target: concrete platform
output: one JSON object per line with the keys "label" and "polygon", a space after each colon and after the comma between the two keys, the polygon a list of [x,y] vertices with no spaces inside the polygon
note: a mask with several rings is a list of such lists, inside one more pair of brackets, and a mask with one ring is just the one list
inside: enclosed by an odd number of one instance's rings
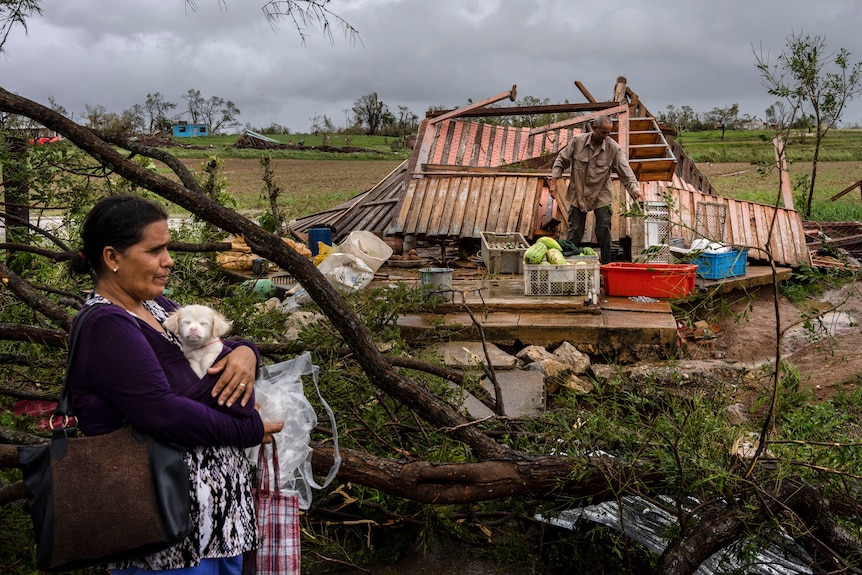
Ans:
{"label": "concrete platform", "polygon": [[[600,296],[599,306],[585,306],[583,296],[525,296],[523,276],[514,274],[481,277],[482,270],[460,270],[456,268],[452,282],[451,300],[438,305],[432,313],[406,315],[399,318],[398,324],[404,336],[410,339],[435,333],[447,341],[479,340],[480,336],[467,308],[481,326],[487,340],[502,345],[552,345],[566,340],[591,353],[616,358],[622,354],[671,356],[675,353],[678,340],[677,325],[668,300],[640,301],[625,297]],[[695,295],[708,292],[719,293],[763,285],[772,281],[772,269],[768,266],[749,266],[747,276],[711,281],[697,280]],[[404,281],[421,287],[417,271],[401,269],[391,270],[384,266],[375,280],[376,285]],[[780,267],[777,271],[779,280],[790,278],[791,269]]]}

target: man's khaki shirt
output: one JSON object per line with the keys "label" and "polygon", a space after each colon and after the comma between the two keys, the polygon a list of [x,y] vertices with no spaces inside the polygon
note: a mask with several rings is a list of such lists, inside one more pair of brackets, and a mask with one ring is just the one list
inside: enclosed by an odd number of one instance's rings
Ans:
{"label": "man's khaki shirt", "polygon": [[592,147],[590,131],[575,136],[557,156],[552,169],[552,178],[560,178],[566,169],[570,169],[570,179],[565,198],[566,205],[578,207],[582,212],[588,212],[604,206],[610,205],[612,201],[611,172],[616,172],[631,197],[636,197],[641,189],[620,145],[608,136],[597,150]]}

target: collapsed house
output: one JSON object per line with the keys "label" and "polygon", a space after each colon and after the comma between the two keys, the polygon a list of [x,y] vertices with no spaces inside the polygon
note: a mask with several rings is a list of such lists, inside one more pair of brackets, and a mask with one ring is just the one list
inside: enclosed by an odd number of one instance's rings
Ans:
{"label": "collapsed house", "polygon": [[[588,102],[532,106],[501,106],[498,102],[515,99],[516,87],[497,96],[446,113],[431,113],[422,121],[411,156],[371,189],[340,205],[291,222],[291,232],[303,238],[312,227],[327,226],[333,229],[333,240],[338,242],[356,229],[443,245],[447,242],[479,241],[483,233],[521,233],[527,240],[553,233],[560,224],[555,201],[547,193],[553,160],[573,136],[589,128],[589,120],[604,114],[614,118],[612,137],[628,152],[629,162],[648,202],[665,201],[669,207],[669,235],[687,245],[697,236],[719,238],[724,244],[749,247],[748,258],[766,260],[770,254],[777,265],[797,268],[812,263],[800,214],[792,209],[720,197],[670,131],[661,127],[622,77],[617,79],[611,100],[598,102],[580,82],[574,82]],[[625,217],[632,207],[619,181],[614,179],[613,241],[632,242],[632,218]],[[481,122],[483,118],[507,116],[547,117],[553,114],[577,114],[569,119],[535,127],[517,127]],[[592,237],[592,214],[588,216],[586,238]]]}

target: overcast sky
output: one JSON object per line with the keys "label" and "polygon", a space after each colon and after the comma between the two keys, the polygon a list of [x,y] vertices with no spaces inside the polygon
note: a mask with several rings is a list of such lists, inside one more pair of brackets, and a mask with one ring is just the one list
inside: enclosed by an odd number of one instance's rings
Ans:
{"label": "overcast sky", "polygon": [[[762,86],[753,50],[775,57],[784,50],[791,32],[823,36],[829,49],[849,49],[852,62],[862,61],[862,3],[858,0],[635,0],[612,2],[573,0],[331,0],[328,7],[358,30],[360,39],[352,44],[333,21],[333,44],[312,24],[304,45],[291,22],[284,22],[274,31],[261,12],[265,0],[197,0],[197,11],[190,10],[184,0],[43,0],[43,16],[29,20],[29,33],[14,31],[0,60],[0,86],[46,105],[51,96],[80,122],[87,106],[99,105],[117,113],[144,102],[148,93],[159,92],[182,110],[188,89],[233,101],[240,111],[239,121],[257,128],[276,122],[295,132],[307,131],[313,117],[327,115],[336,127],[344,127],[355,100],[374,91],[395,115],[402,105],[421,118],[430,106],[456,107],[500,94],[516,84],[518,97],[531,96],[554,103],[587,101],[573,84],[578,79],[600,101],[610,100],[616,77],[623,76],[653,114],[669,106],[689,106],[698,114],[738,102],[741,114],[763,118],[765,109],[776,100]],[[842,123],[862,125],[862,98],[847,109]]]}

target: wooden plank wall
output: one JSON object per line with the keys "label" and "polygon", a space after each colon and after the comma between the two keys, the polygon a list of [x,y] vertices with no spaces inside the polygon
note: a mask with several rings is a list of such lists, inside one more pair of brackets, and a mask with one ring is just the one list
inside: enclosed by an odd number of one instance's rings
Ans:
{"label": "wooden plank wall", "polygon": [[[758,203],[743,201],[705,193],[690,188],[676,178],[675,187],[666,183],[653,183],[643,186],[647,200],[656,201],[663,199],[669,192],[674,200],[671,209],[671,237],[684,237],[687,246],[698,229],[696,219],[698,202],[722,203],[727,206],[723,243],[749,247],[749,258],[767,260],[768,256],[765,248],[769,248],[775,261],[779,265],[794,267],[811,264],[810,252],[807,245],[801,216],[797,211]],[[770,237],[771,226],[773,230]]]}
{"label": "wooden plank wall", "polygon": [[465,237],[480,238],[483,231],[499,233],[518,232],[528,237],[533,233],[536,200],[541,194],[544,178],[535,176],[466,174],[462,176],[448,175],[410,179],[389,231],[393,234],[415,234],[420,237]]}
{"label": "wooden plank wall", "polygon": [[557,152],[565,146],[574,134],[580,133],[579,129],[573,126],[547,131],[532,131],[528,128],[501,126],[456,120],[449,120],[428,126],[422,133],[423,140],[416,161],[416,166],[424,164],[451,165],[482,167],[497,167],[530,159]]}
{"label": "wooden plank wall", "polygon": [[676,175],[699,191],[708,194],[715,194],[716,192],[709,181],[706,175],[701,172],[697,167],[696,163],[686,154],[681,144],[677,143],[671,136],[665,136],[674,155],[677,159]]}

